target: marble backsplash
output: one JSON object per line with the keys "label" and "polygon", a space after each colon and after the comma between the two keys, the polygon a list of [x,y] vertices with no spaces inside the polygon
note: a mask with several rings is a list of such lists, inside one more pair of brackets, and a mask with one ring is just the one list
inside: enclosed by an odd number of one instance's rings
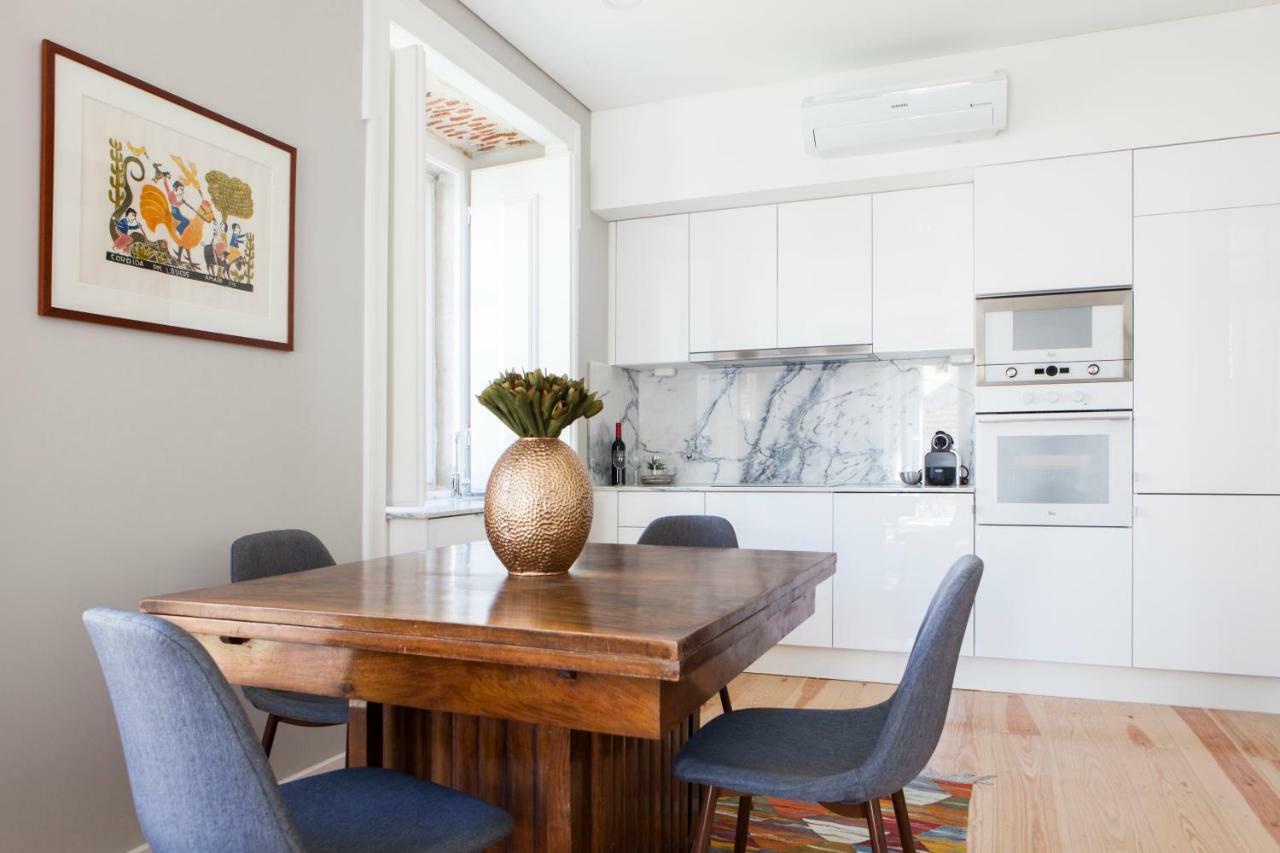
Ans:
{"label": "marble backsplash", "polygon": [[623,422],[623,441],[643,454],[660,453],[677,466],[677,482],[695,484],[897,484],[899,471],[919,469],[934,430],[945,430],[954,436],[963,463],[972,469],[975,367],[936,359],[844,362],[790,362],[776,366],[678,367],[674,376],[657,376],[653,370],[633,370],[592,363],[588,386],[602,395],[605,410],[590,422],[592,476],[600,483],[607,483],[615,422]]}

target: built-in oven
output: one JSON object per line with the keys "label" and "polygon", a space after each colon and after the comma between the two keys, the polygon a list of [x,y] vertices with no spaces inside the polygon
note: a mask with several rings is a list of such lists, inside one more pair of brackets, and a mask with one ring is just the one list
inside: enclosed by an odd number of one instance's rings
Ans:
{"label": "built-in oven", "polygon": [[983,299],[976,302],[976,355],[980,384],[1022,384],[1026,383],[1128,381],[1132,380],[1132,291],[1113,290]]}
{"label": "built-in oven", "polygon": [[1132,383],[1105,383],[1093,384],[978,387],[975,460],[977,523],[989,525],[1130,526],[1132,519]]}

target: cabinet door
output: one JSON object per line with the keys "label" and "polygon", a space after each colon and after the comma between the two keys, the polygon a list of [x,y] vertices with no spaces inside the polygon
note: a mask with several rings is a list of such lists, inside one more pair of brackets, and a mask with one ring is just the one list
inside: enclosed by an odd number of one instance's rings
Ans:
{"label": "cabinet door", "polygon": [[612,490],[598,489],[593,492],[593,516],[588,541],[604,543],[616,543],[618,539],[618,493]]}
{"label": "cabinet door", "polygon": [[778,206],[778,344],[781,348],[870,344],[872,340],[872,251],[871,196],[866,195],[782,204]]}
{"label": "cabinet door", "polygon": [[[715,491],[706,494],[706,514],[724,517],[733,523],[741,548],[832,552],[832,495],[828,493],[756,493]],[[822,582],[817,588],[814,614],[782,640],[783,644],[826,647],[832,646],[832,578]]]}
{"label": "cabinet door", "polygon": [[623,527],[635,527],[643,529],[656,518],[671,515],[701,515],[704,511],[704,497],[702,492],[674,491],[622,491],[618,493],[618,526]]}
{"label": "cabinet door", "polygon": [[1132,155],[1129,151],[1026,162],[980,168],[975,171],[975,254],[977,294],[981,295],[1123,286],[1132,283]]}
{"label": "cabinet door", "polygon": [[975,653],[982,657],[1118,666],[1131,666],[1132,531],[1128,528],[977,526],[976,552],[986,566],[977,596]]}
{"label": "cabinet door", "polygon": [[1280,621],[1276,617],[1276,606],[1280,599],[1280,580],[1274,548],[1274,531],[1280,515],[1280,497],[1176,495],[1148,495],[1136,497],[1134,529],[1134,666],[1272,677],[1280,677]]}
{"label": "cabinet door", "polygon": [[730,350],[769,349],[777,347],[777,207],[769,205],[690,214],[690,351],[699,353]]}
{"label": "cabinet door", "polygon": [[970,352],[974,349],[973,244],[973,188],[969,184],[877,194],[873,201],[874,241],[874,319],[873,340],[876,353],[889,355]]}
{"label": "cabinet door", "polygon": [[[957,558],[973,552],[973,496],[968,494],[839,494],[835,496],[835,549],[838,556],[838,573],[835,579],[833,645],[844,648],[899,652],[910,652],[925,612],[943,576]],[[973,654],[972,624],[961,653]]]}
{"label": "cabinet door", "polygon": [[1280,134],[1267,135],[1146,149],[1134,152],[1134,199],[1135,215],[1218,209],[1232,207],[1280,203]]}
{"label": "cabinet door", "polygon": [[623,365],[683,362],[688,360],[689,272],[689,215],[677,215],[617,222],[614,264],[614,363]]}
{"label": "cabinet door", "polygon": [[1280,334],[1280,205],[1136,218],[1135,351],[1134,363],[1135,487],[1138,492],[1272,494],[1280,492],[1280,457],[1270,450],[1280,445]]}
{"label": "cabinet door", "polygon": [[428,543],[430,548],[436,548],[481,541],[486,538],[482,513],[469,514],[428,519]]}

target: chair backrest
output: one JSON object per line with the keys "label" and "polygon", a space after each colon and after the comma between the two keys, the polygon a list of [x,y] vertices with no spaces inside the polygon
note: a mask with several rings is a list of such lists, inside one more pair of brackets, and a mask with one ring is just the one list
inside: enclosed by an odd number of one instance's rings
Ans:
{"label": "chair backrest", "polygon": [[136,810],[144,835],[154,851],[263,851],[269,853],[302,851],[302,844],[265,757],[242,708],[207,652],[188,634],[165,620],[144,614],[101,608],[86,611],[82,618],[97,652],[115,711]]}
{"label": "chair backrest", "polygon": [[652,545],[717,548],[738,548],[738,543],[735,531],[731,523],[723,517],[706,515],[677,515],[657,518],[645,528],[638,540],[639,545]]}
{"label": "chair backrest", "polygon": [[335,561],[321,540],[312,533],[302,530],[274,530],[242,536],[232,544],[230,559],[231,581],[238,582],[334,565]]}
{"label": "chair backrest", "polygon": [[887,717],[878,742],[859,772],[870,796],[886,796],[902,788],[925,768],[941,736],[947,713],[959,654],[984,567],[982,560],[973,555],[965,555],[953,564],[932,599],[916,638],[901,683],[890,700]]}

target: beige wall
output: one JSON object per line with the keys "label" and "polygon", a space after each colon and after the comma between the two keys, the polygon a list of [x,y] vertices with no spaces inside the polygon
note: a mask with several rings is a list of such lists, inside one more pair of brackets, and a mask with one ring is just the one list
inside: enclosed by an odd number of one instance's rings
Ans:
{"label": "beige wall", "polygon": [[[144,594],[223,582],[229,542],[240,533],[281,526],[307,527],[321,536],[340,560],[358,558],[360,529],[363,139],[360,117],[361,8],[355,0],[316,3],[231,0],[136,5],[65,0],[10,0],[0,40],[0,159],[7,173],[0,229],[6,235],[0,301],[0,738],[0,849],[31,851],[124,851],[140,843],[111,710],[79,614],[93,604],[132,608]],[[284,353],[36,316],[39,42],[45,36],[297,146],[296,351]],[[342,731],[287,728],[277,738],[276,770],[285,775],[340,751]]]}

